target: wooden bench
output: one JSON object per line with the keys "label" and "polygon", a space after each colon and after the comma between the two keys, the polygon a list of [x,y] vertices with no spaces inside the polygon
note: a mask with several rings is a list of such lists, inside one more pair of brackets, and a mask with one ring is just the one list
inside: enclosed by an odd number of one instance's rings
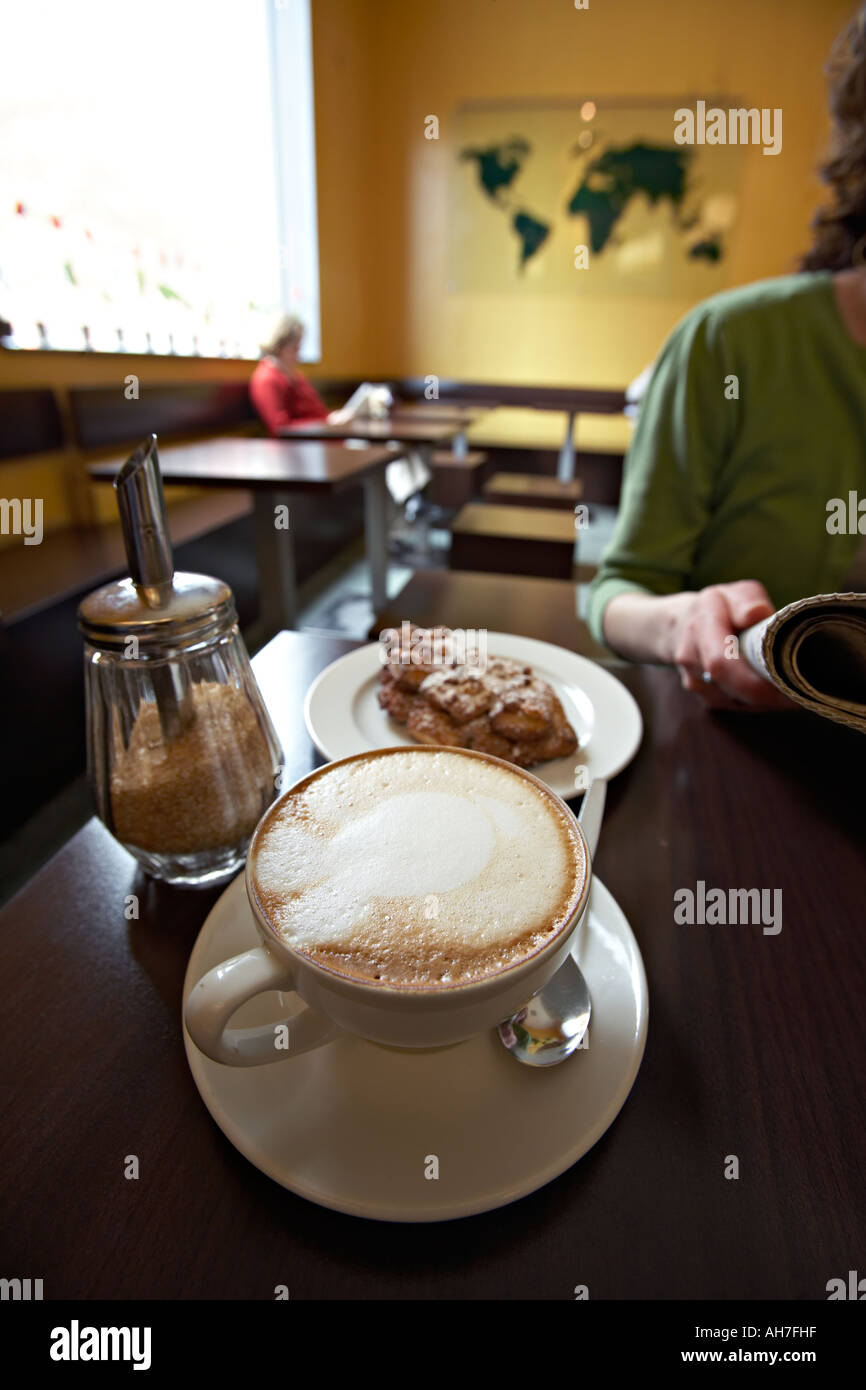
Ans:
{"label": "wooden bench", "polygon": [[576,531],[572,514],[559,510],[471,503],[463,507],[452,524],[452,541],[449,563],[451,569],[532,575],[549,578],[572,579],[575,560]]}
{"label": "wooden bench", "polygon": [[572,512],[583,495],[583,485],[580,479],[564,482],[550,476],[516,473],[496,473],[483,486],[483,497],[488,503],[566,510]]}
{"label": "wooden bench", "polygon": [[49,389],[0,390],[0,459],[14,458],[54,451],[63,447],[64,441],[63,425],[60,410],[54,392]]}
{"label": "wooden bench", "polygon": [[249,397],[248,382],[243,381],[142,384],[138,399],[127,400],[119,386],[74,388],[68,392],[76,444],[83,449],[130,443],[154,431],[161,440],[176,439],[185,435],[224,433],[235,428],[254,425],[258,420]]}

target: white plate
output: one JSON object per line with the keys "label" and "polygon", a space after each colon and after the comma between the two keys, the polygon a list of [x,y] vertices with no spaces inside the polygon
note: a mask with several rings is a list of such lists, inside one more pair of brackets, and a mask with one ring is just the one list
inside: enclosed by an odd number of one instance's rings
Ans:
{"label": "white plate", "polygon": [[[638,1072],[645,1045],[648,1016],[646,977],[639,949],[627,921],[609,892],[597,879],[592,884],[588,930],[582,931],[574,952],[587,978],[594,1005],[587,1046],[558,1067],[532,1069],[513,1060],[492,1031],[454,1047],[420,1053],[391,1050],[345,1034],[321,1049],[260,1068],[232,1068],[212,1062],[201,1054],[183,1029],[187,1058],[201,1097],[222,1132],[250,1162],[281,1185],[318,1204],[351,1215],[398,1222],[439,1221],[472,1215],[507,1204],[532,1192],[564,1172],[602,1136],[622,1108]],[[240,875],[217,901],[197,938],[186,974],[183,999],[206,970],[259,941]],[[275,1021],[285,1016],[285,1002],[274,992],[249,1002],[234,1017],[240,1027]],[[426,1178],[432,1155],[438,1160],[439,1177]]]}
{"label": "white plate", "polygon": [[[575,755],[534,765],[530,770],[566,800],[584,790],[588,780],[612,778],[626,766],[638,749],[642,736],[642,721],[639,708],[630,692],[604,668],[573,652],[539,640],[491,631],[488,635],[488,656],[512,659],[528,665],[553,687],[578,738],[579,746]],[[400,745],[417,746],[404,727],[390,718],[378,703],[381,646],[377,643],[364,646],[338,659],[319,674],[308,690],[305,705],[305,722],[311,740],[329,761],[376,748]]]}

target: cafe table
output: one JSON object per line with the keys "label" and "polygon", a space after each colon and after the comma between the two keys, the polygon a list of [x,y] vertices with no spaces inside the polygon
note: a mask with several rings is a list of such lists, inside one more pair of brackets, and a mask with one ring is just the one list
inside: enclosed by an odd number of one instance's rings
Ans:
{"label": "cafe table", "polygon": [[[384,605],[387,595],[387,530],[388,498],[385,476],[387,466],[403,456],[403,450],[378,443],[349,450],[342,443],[227,437],[196,444],[161,448],[159,454],[160,471],[166,483],[222,488],[237,487],[252,491],[261,612],[261,635],[268,636],[296,625],[297,593],[291,512],[292,494],[313,493],[329,496],[349,487],[364,487],[365,543],[374,609]],[[111,480],[118,473],[119,460],[90,465],[88,473],[97,480]]]}
{"label": "cafe table", "polygon": [[405,621],[426,629],[440,624],[455,629],[485,629],[489,632],[505,632],[549,642],[599,662],[610,660],[610,650],[594,640],[587,625],[577,614],[575,585],[571,581],[470,571],[428,569],[416,571],[404,586],[374,618],[368,633],[371,639],[390,629],[399,629]]}
{"label": "cafe table", "polygon": [[396,414],[384,419],[357,418],[342,424],[335,424],[324,421],[307,421],[282,427],[279,432],[281,439],[314,441],[342,440],[362,441],[368,445],[393,443],[404,448],[415,447],[428,463],[433,449],[446,443],[462,432],[462,420],[450,415],[443,420],[405,414]]}
{"label": "cafe table", "polygon": [[433,399],[414,401],[396,401],[390,409],[389,420],[399,419],[409,421],[456,424],[467,428],[482,415],[486,412],[484,408],[457,405]]}
{"label": "cafe table", "polygon": [[[209,1116],[188,1069],[181,1033],[182,984],[191,947],[221,890],[183,891],[148,880],[96,819],[74,836],[0,914],[0,946],[5,1014],[0,1132],[0,1175],[6,1202],[0,1244],[4,1274],[43,1278],[46,1299],[272,1299],[279,1284],[295,1299],[573,1299],[579,1285],[594,1299],[826,1299],[827,1281],[861,1267],[866,1241],[864,1113],[866,934],[863,930],[866,740],[845,728],[798,714],[713,715],[664,668],[611,667],[637,699],[646,725],[642,747],[610,787],[595,869],[633,926],[646,968],[650,1001],[647,1046],[633,1089],[609,1129],[574,1166],[530,1196],[482,1215],[441,1223],[406,1225],[366,1221],[314,1205],[267,1178],[236,1151]],[[259,653],[253,666],[283,742],[287,776],[294,781],[321,761],[304,730],[303,699],[313,677],[354,643],[285,631]],[[674,895],[698,884],[780,890],[783,929],[771,936],[755,925],[677,924]],[[141,916],[127,921],[124,902],[138,895]],[[544,1134],[515,1133],[515,1143],[544,1144]],[[130,1155],[138,1158],[138,1178],[125,1178]]]}
{"label": "cafe table", "polygon": [[454,430],[451,449],[454,458],[459,460],[467,458],[469,452],[467,431],[487,411],[477,408],[449,404],[451,403],[434,401],[396,402],[390,410],[389,421],[398,423],[409,422],[447,424]]}

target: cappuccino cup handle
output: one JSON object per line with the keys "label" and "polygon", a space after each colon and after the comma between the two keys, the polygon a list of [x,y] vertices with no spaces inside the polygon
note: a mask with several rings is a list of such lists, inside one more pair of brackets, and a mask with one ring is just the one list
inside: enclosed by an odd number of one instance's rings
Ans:
{"label": "cappuccino cup handle", "polygon": [[232,1029],[227,1026],[232,1016],[244,1002],[266,991],[294,991],[295,985],[291,970],[263,946],[258,946],[221,963],[199,980],[188,996],[184,1014],[187,1030],[199,1050],[216,1062],[235,1067],[252,1067],[284,1060],[321,1046],[340,1034],[341,1030],[325,1015],[305,1006],[297,1013],[277,1022],[252,1028]]}

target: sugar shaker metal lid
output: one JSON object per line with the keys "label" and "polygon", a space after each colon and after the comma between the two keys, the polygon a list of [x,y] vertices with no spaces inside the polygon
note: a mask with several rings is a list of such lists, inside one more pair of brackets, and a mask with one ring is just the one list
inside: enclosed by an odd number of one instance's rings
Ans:
{"label": "sugar shaker metal lid", "polygon": [[145,601],[139,587],[130,579],[113,582],[94,591],[81,602],[78,611],[78,625],[84,636],[95,645],[110,647],[123,646],[127,639],[134,635],[146,641],[172,646],[206,636],[209,631],[237,618],[232,590],[221,580],[198,574],[180,572],[175,574],[159,605]]}

